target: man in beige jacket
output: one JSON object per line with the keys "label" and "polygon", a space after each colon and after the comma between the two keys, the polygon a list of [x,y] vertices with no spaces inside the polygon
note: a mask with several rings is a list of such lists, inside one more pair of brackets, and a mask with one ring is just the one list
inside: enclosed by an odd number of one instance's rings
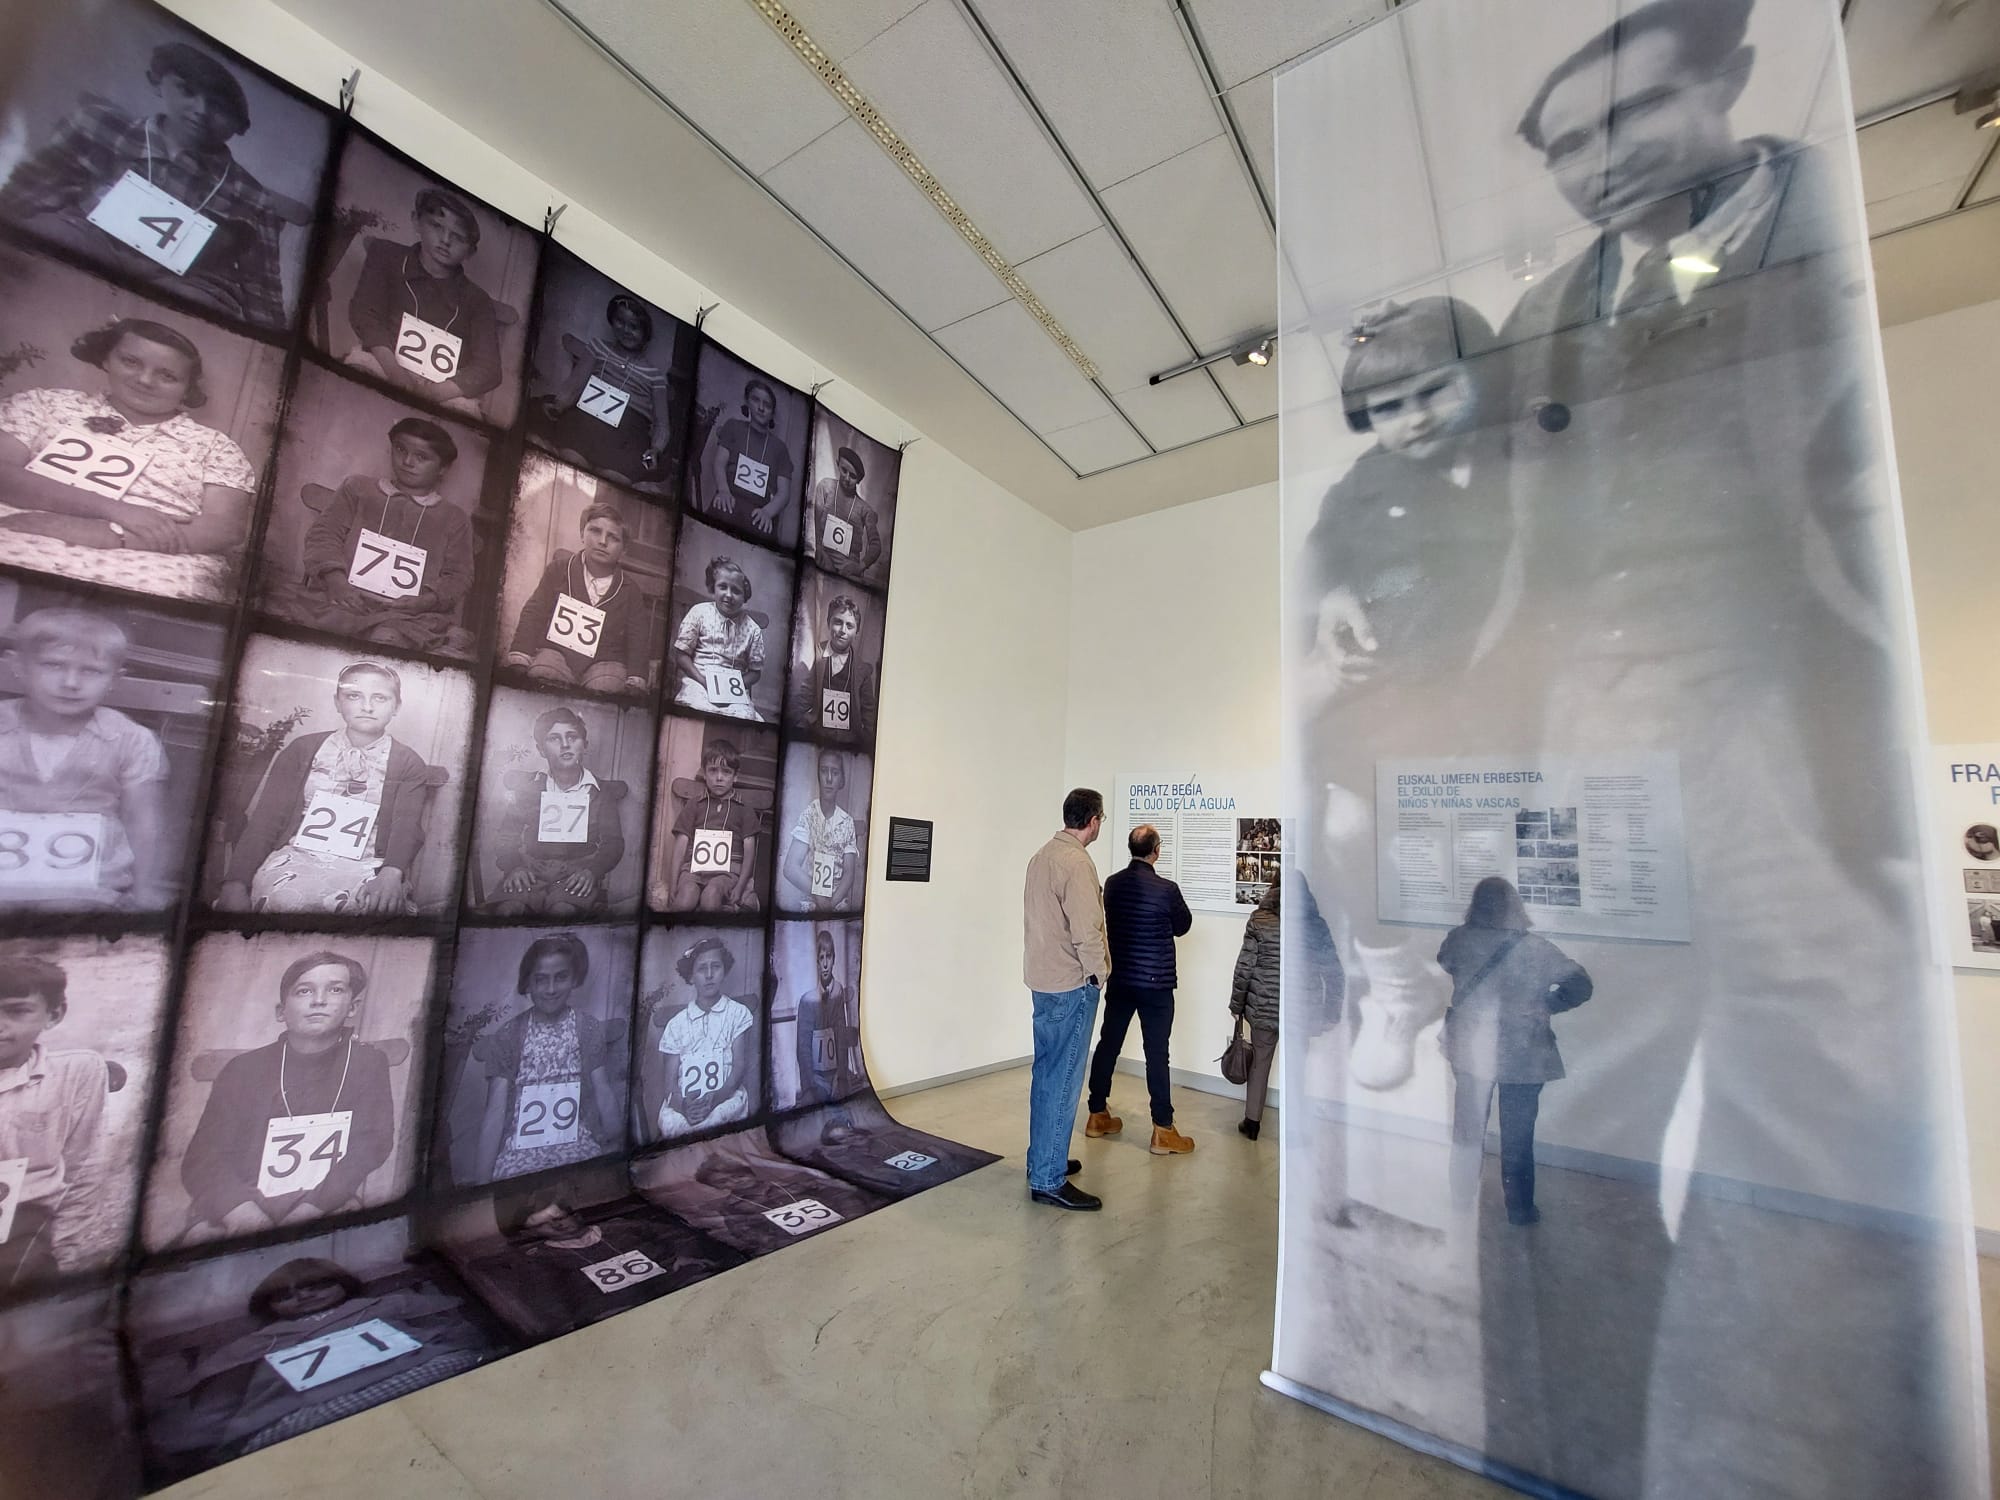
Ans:
{"label": "man in beige jacket", "polygon": [[1101,886],[1087,847],[1100,833],[1105,812],[1102,795],[1081,787],[1068,793],[1063,806],[1063,828],[1029,860],[1025,884],[1025,980],[1032,992],[1034,1041],[1027,1174],[1032,1201],[1066,1209],[1087,1211],[1101,1209],[1101,1200],[1065,1180],[1081,1166],[1067,1156],[1102,986],[1110,971]]}

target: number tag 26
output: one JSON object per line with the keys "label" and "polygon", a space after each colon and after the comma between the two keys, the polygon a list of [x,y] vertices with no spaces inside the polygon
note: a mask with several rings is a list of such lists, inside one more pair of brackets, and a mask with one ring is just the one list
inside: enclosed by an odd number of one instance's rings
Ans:
{"label": "number tag 26", "polygon": [[304,1392],[421,1349],[421,1342],[385,1321],[372,1319],[349,1328],[336,1330],[264,1356],[266,1361],[294,1391]]}
{"label": "number tag 26", "polygon": [[126,445],[78,428],[61,428],[25,465],[26,470],[69,487],[110,499],[123,500],[147,464],[148,456]]}

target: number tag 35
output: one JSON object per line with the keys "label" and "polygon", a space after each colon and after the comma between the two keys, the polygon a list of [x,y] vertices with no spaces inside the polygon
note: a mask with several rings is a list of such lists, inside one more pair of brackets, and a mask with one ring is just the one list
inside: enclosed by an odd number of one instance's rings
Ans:
{"label": "number tag 35", "polygon": [[215,231],[217,223],[150,182],[143,176],[129,169],[88,214],[88,221],[178,276],[185,274]]}
{"label": "number tag 35", "polygon": [[274,1117],[268,1122],[259,1170],[257,1192],[266,1197],[276,1197],[316,1188],[326,1180],[332,1166],[345,1156],[353,1118],[351,1110],[311,1115]]}
{"label": "number tag 35", "polygon": [[336,1330],[265,1356],[266,1360],[294,1391],[304,1392],[421,1349],[421,1342],[383,1320],[372,1319],[349,1328]]}
{"label": "number tag 35", "polygon": [[25,465],[27,471],[100,497],[123,500],[145,467],[148,456],[99,434],[68,427],[60,429]]}

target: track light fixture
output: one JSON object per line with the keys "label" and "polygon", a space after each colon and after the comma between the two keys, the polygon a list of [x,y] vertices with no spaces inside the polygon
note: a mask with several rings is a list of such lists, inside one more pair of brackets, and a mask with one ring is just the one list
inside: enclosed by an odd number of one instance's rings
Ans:
{"label": "track light fixture", "polygon": [[1152,375],[1148,383],[1154,385],[1228,359],[1239,366],[1248,365],[1266,366],[1270,363],[1277,339],[1276,329],[1250,337],[1225,350],[1197,358]]}

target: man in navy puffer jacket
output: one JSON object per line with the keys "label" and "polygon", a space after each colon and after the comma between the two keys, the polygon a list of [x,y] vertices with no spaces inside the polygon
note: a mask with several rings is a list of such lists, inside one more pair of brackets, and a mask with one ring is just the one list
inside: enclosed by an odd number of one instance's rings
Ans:
{"label": "man in navy puffer jacket", "polygon": [[1122,1131],[1122,1120],[1108,1113],[1108,1097],[1115,1065],[1135,1013],[1141,1027],[1153,1127],[1149,1150],[1154,1154],[1187,1154],[1195,1144],[1174,1129],[1169,1077],[1169,1040],[1174,1015],[1175,939],[1191,930],[1192,916],[1177,884],[1156,873],[1161,841],[1155,828],[1142,824],[1128,835],[1131,864],[1105,881],[1103,893],[1111,967],[1101,1034],[1090,1069],[1086,1137],[1101,1137]]}

